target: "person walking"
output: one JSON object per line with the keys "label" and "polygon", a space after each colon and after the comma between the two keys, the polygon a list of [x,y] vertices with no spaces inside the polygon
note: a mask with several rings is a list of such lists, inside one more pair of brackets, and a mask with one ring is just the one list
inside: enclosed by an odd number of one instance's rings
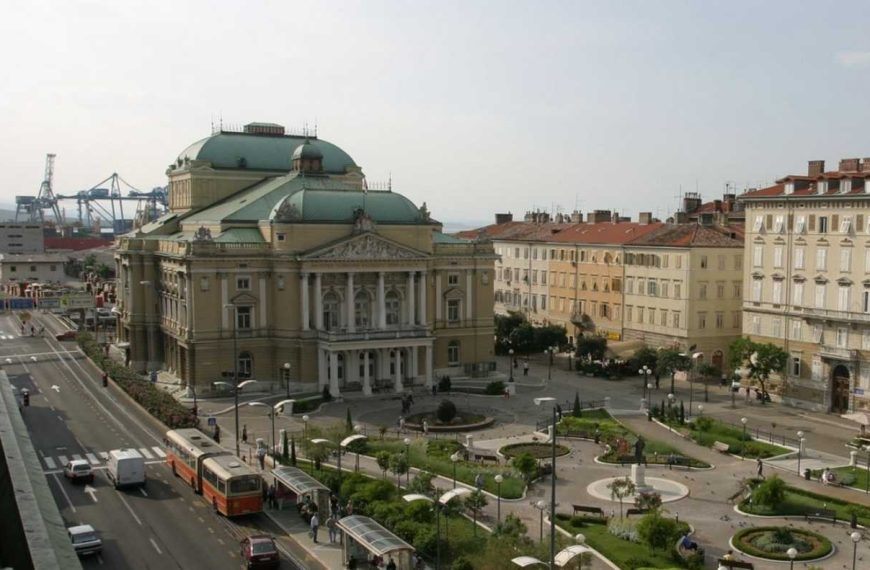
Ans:
{"label": "person walking", "polygon": [[259,447],[257,450],[257,456],[261,472],[265,469],[265,461],[266,451],[265,447]]}
{"label": "person walking", "polygon": [[319,526],[319,518],[316,510],[312,515],[310,522],[310,530],[312,538],[314,543],[318,543],[317,539]]}
{"label": "person walking", "polygon": [[762,478],[764,478],[763,473],[763,462],[761,458],[757,458],[757,477]]}
{"label": "person walking", "polygon": [[247,431],[247,427],[245,423],[243,426],[242,434],[241,438],[244,443],[247,443],[248,436]]}
{"label": "person walking", "polygon": [[395,562],[392,557],[391,555],[386,566],[386,570],[397,570],[397,566]]}
{"label": "person walking", "polygon": [[528,376],[529,368],[529,364],[528,360],[525,360],[523,364],[523,374],[524,376]]}
{"label": "person walking", "polygon": [[268,502],[269,508],[275,509],[276,505],[276,490],[274,482],[269,485],[268,490]]}
{"label": "person walking", "polygon": [[336,542],[337,534],[337,522],[334,514],[330,514],[326,521],[326,525],[328,530],[329,543],[332,544]]}
{"label": "person walking", "polygon": [[219,424],[215,424],[214,430],[214,434],[213,439],[214,439],[216,443],[220,443],[220,438],[221,432]]}

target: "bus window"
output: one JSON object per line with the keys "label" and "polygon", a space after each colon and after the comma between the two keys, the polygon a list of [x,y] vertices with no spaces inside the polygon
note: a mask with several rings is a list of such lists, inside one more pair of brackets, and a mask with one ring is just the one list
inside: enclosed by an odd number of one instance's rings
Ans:
{"label": "bus window", "polygon": [[203,478],[205,479],[214,486],[217,486],[218,480],[216,474],[207,468],[203,468]]}
{"label": "bus window", "polygon": [[246,477],[239,477],[231,479],[230,484],[230,494],[240,494],[254,492],[260,490],[260,476],[248,476]]}
{"label": "bus window", "polygon": [[225,481],[221,479],[217,479],[216,486],[218,492],[223,495],[226,495],[226,483]]}

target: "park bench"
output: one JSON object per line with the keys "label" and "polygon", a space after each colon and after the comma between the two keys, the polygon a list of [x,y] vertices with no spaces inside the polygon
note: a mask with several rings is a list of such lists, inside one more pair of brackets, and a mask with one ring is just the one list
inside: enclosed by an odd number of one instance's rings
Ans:
{"label": "park bench", "polygon": [[598,507],[592,507],[573,504],[573,514],[575,515],[579,512],[595,514],[603,518],[605,517],[604,513],[602,509]]}
{"label": "park bench", "polygon": [[495,452],[487,450],[477,449],[469,449],[468,451],[471,456],[473,460],[478,461],[482,463],[486,461],[491,461],[499,465],[500,461],[499,456]]}
{"label": "park bench", "polygon": [[722,453],[726,453],[728,452],[730,447],[729,444],[723,442],[717,441],[715,441],[712,446],[712,448]]}
{"label": "park bench", "polygon": [[669,469],[671,469],[675,466],[682,466],[688,468],[690,464],[690,459],[686,457],[680,456],[669,456],[667,462]]}
{"label": "park bench", "polygon": [[829,520],[835,525],[837,521],[837,516],[836,511],[829,509],[818,509],[805,512],[804,516],[807,523],[811,518],[825,520]]}
{"label": "park bench", "polygon": [[[637,463],[636,459],[634,455],[622,455],[617,458],[618,464],[622,466],[635,464]],[[646,456],[643,456],[643,464],[648,466]]]}
{"label": "park bench", "polygon": [[720,558],[718,561],[719,566],[734,569],[734,568],[743,569],[754,570],[754,566],[753,563],[749,562],[734,560],[729,560]]}
{"label": "park bench", "polygon": [[637,515],[644,515],[648,513],[649,513],[649,509],[630,508],[626,510],[626,516]]}

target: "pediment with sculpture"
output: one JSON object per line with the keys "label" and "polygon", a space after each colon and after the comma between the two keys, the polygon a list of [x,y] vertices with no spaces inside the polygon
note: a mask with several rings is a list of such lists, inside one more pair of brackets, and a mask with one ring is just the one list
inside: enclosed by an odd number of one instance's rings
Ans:
{"label": "pediment with sculpture", "polygon": [[306,259],[317,260],[374,260],[419,259],[427,256],[426,254],[385,239],[371,233],[366,233],[326,247],[315,250],[302,257]]}

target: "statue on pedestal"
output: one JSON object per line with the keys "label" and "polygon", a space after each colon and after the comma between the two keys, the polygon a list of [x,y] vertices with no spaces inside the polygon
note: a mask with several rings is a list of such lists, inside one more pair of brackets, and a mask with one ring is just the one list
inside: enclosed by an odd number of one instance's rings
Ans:
{"label": "statue on pedestal", "polygon": [[642,436],[639,436],[634,446],[635,464],[643,464],[644,456],[643,452],[645,447],[645,442]]}

